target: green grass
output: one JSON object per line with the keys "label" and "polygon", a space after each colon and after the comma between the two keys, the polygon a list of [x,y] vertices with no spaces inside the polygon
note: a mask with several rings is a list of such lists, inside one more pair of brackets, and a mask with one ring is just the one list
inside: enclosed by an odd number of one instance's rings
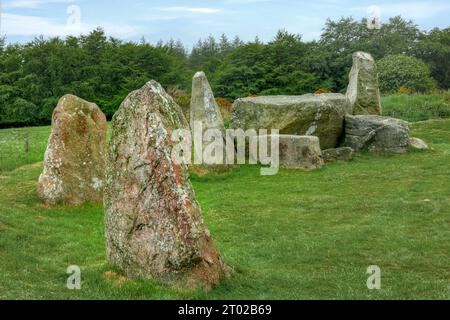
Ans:
{"label": "green grass", "polygon": [[413,122],[442,118],[450,118],[450,92],[441,94],[421,95],[390,95],[382,98],[383,112],[384,115],[402,119]]}
{"label": "green grass", "polygon": [[[42,161],[46,148],[51,128],[49,127],[31,127],[33,128],[10,129],[0,130],[0,172],[10,171],[24,165],[31,164]],[[29,144],[29,148],[28,153],[25,153],[25,135],[28,134]]]}
{"label": "green grass", "polygon": [[[148,281],[104,277],[106,272],[113,270],[106,264],[103,228],[103,211],[100,205],[46,207],[41,204],[35,193],[35,184],[42,169],[42,156],[50,128],[39,128],[16,130],[0,130],[0,141],[9,141],[10,152],[1,144],[2,157],[0,179],[0,299],[285,299],[450,299],[450,120],[438,120],[413,124],[414,136],[425,139],[434,149],[428,152],[415,152],[401,156],[384,156],[362,155],[350,163],[334,164],[310,173],[286,170],[273,177],[260,177],[258,167],[243,166],[224,176],[193,177],[192,181],[206,221],[225,260],[235,270],[234,275],[208,294],[201,292],[185,292]],[[66,268],[76,264],[82,268],[82,291],[66,290]],[[382,268],[382,291],[369,291],[366,286],[368,266],[376,264]],[[24,131],[30,131],[30,155],[20,156],[21,135]]]}

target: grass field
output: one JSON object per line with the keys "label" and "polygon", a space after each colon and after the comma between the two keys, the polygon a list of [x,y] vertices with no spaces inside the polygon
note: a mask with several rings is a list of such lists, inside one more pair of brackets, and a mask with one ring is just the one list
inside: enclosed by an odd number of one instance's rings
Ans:
{"label": "grass field", "polygon": [[[192,181],[206,221],[225,260],[235,271],[232,277],[208,294],[175,290],[149,281],[127,280],[106,264],[103,231],[103,211],[101,205],[47,207],[41,204],[35,193],[35,185],[42,168],[42,160],[50,127],[7,130],[0,130],[0,299],[279,299],[450,299],[450,120],[434,120],[413,124],[414,135],[430,143],[434,150],[399,156],[360,155],[350,163],[334,164],[310,173],[286,170],[273,177],[260,177],[258,167],[243,166],[224,176],[193,177]],[[72,292],[66,288],[66,268],[71,265],[79,265],[82,271],[82,290]],[[367,267],[378,264],[382,271],[382,291],[367,290]],[[27,131],[30,135],[30,152],[24,156],[22,135]]]}
{"label": "grass field", "polygon": [[426,95],[394,95],[384,96],[382,99],[383,111],[384,115],[402,119],[413,122],[433,119],[446,118],[450,118],[450,92],[440,93]]}

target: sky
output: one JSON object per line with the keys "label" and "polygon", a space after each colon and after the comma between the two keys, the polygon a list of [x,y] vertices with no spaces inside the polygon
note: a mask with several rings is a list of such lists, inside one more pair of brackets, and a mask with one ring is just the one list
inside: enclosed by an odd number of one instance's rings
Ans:
{"label": "sky", "polygon": [[446,0],[426,1],[388,0],[315,0],[311,1],[287,0],[112,0],[1,0],[1,21],[0,34],[6,36],[7,43],[28,41],[39,35],[47,37],[85,34],[99,26],[103,28],[107,34],[125,40],[139,41],[143,37],[152,44],[160,40],[179,39],[189,48],[201,38],[205,38],[211,35],[218,37],[223,33],[231,38],[238,34],[245,41],[253,40],[257,36],[263,41],[272,40],[278,29],[285,29],[292,33],[301,34],[306,41],[319,38],[327,18],[335,19],[351,16],[358,19],[379,14],[382,22],[393,16],[400,15],[405,18],[413,20],[423,30],[429,30],[435,27],[444,28],[450,26],[450,1]]}

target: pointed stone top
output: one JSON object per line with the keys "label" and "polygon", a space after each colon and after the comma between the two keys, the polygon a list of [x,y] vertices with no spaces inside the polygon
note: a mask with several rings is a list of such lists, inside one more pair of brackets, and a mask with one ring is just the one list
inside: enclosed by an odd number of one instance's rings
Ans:
{"label": "pointed stone top", "polygon": [[164,96],[168,96],[166,92],[160,83],[154,80],[151,80],[145,84],[144,87],[149,89],[153,92],[160,95]]}
{"label": "pointed stone top", "polygon": [[360,59],[374,61],[374,59],[370,53],[362,52],[363,51],[358,51],[353,54],[353,59]]}
{"label": "pointed stone top", "polygon": [[197,72],[194,76],[194,78],[198,78],[202,77],[203,79],[203,77],[206,78],[206,74],[202,71]]}

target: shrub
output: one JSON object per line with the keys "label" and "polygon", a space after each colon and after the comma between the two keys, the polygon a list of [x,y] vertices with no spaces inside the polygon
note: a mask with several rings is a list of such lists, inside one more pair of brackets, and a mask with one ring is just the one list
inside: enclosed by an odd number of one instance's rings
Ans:
{"label": "shrub", "polygon": [[327,89],[325,88],[321,88],[317,90],[313,93],[317,95],[328,93],[331,92]]}
{"label": "shrub", "polygon": [[232,103],[227,99],[223,98],[217,98],[215,99],[224,120],[226,122],[230,119],[230,115],[233,107]]}
{"label": "shrub", "polygon": [[398,93],[402,87],[412,93],[429,93],[436,86],[436,82],[432,77],[429,68],[425,62],[417,58],[404,55],[389,55],[382,59],[378,63],[378,69],[380,81],[380,88],[383,93]]}
{"label": "shrub", "polygon": [[399,94],[410,94],[409,90],[406,88],[402,86],[402,87],[399,88],[398,93]]}
{"label": "shrub", "polygon": [[182,89],[178,86],[171,86],[167,88],[167,92],[181,108],[187,120],[190,121],[190,111],[191,95],[186,91]]}

